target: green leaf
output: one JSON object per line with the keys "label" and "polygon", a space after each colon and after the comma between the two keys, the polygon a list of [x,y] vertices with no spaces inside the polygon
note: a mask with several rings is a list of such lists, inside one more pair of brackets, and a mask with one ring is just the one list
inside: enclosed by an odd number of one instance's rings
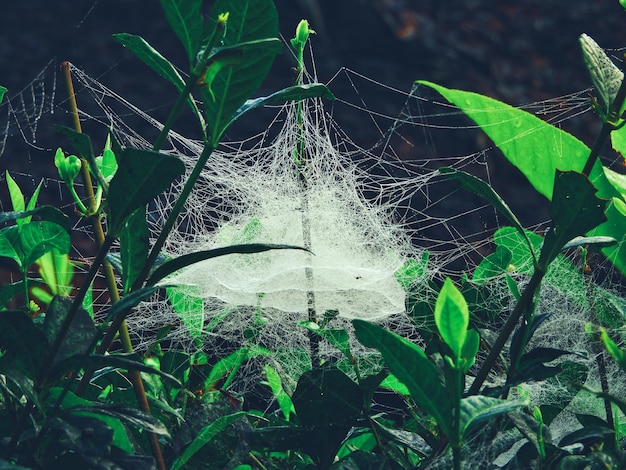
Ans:
{"label": "green leaf", "polygon": [[198,288],[194,286],[182,286],[178,287],[170,287],[166,289],[166,293],[174,311],[185,326],[190,335],[199,342],[204,336],[204,315],[205,315],[203,298],[197,295]]}
{"label": "green leaf", "polygon": [[8,91],[5,87],[1,86],[0,87],[0,102],[1,102],[6,92]]}
{"label": "green leaf", "polygon": [[626,371],[626,350],[620,349],[614,341],[610,338],[608,334],[603,327],[601,330],[601,340],[604,346],[607,351],[624,371]]}
{"label": "green leaf", "polygon": [[254,109],[261,107],[267,104],[279,104],[291,101],[299,101],[311,98],[323,98],[335,100],[336,98],[325,84],[315,83],[302,85],[292,86],[266,96],[248,100],[236,111],[231,120],[224,127],[228,127],[243,115]]}
{"label": "green leaf", "polygon": [[[86,413],[83,414],[95,417],[102,420],[104,422],[113,430],[113,445],[128,453],[133,453],[133,447],[128,437],[126,430],[119,419],[101,414],[84,412]],[[60,387],[54,387],[50,389],[50,394],[53,399],[56,400],[64,393],[63,401],[60,406],[64,409],[79,406],[89,406],[92,402],[83,398],[79,397],[69,390],[66,394]]]}
{"label": "green leaf", "polygon": [[[211,133],[211,144],[216,145],[235,113],[259,87],[267,75],[277,51],[275,46],[268,44],[265,49],[243,50],[243,59],[236,65],[224,69],[216,76],[211,84],[212,97],[206,86],[202,95],[205,108],[205,112]],[[223,42],[223,46],[233,46],[240,43],[278,37],[278,18],[273,0],[242,0],[235,2],[228,0],[218,0],[212,8],[209,21],[213,24],[218,24],[218,15],[228,12],[229,16]]]}
{"label": "green leaf", "polygon": [[580,141],[571,135],[541,120],[534,115],[501,102],[475,93],[450,89],[425,81],[419,81],[418,83],[432,88],[449,101],[457,106],[469,117],[476,122],[502,152],[509,161],[519,169],[528,179],[538,192],[551,199],[554,183],[554,176],[557,169],[582,171],[590,150]]}
{"label": "green leaf", "polygon": [[409,290],[413,283],[422,278],[428,271],[428,262],[430,254],[428,250],[422,252],[419,260],[412,258],[405,262],[404,265],[397,269],[394,275],[405,291]]}
{"label": "green leaf", "polygon": [[437,368],[428,358],[422,349],[405,339],[378,326],[356,318],[352,323],[358,340],[365,346],[377,349],[383,356],[385,362],[395,377],[407,386],[414,401],[427,413],[433,417],[448,436],[452,435],[452,406],[443,384],[441,376]]}
{"label": "green leaf", "polygon": [[14,259],[22,269],[31,265],[44,254],[55,249],[61,254],[68,253],[70,248],[70,238],[68,233],[64,228],[53,222],[42,221],[32,222],[23,226],[21,231],[18,226],[6,227],[0,231],[0,256],[5,256]]}
{"label": "green leaf", "polygon": [[460,418],[461,424],[461,436],[463,436],[471,426],[478,424],[501,414],[510,412],[517,408],[529,406],[530,400],[503,400],[480,395],[463,398],[461,402]]}
{"label": "green leaf", "polygon": [[[15,181],[10,175],[8,171],[6,171],[5,174],[13,211],[17,212],[21,212],[25,210],[25,200],[23,194],[21,190]],[[22,225],[24,222],[18,219],[18,227]]]}
{"label": "green leaf", "polygon": [[[490,185],[471,174],[462,171],[447,167],[443,167],[438,170],[449,178],[457,181],[463,188],[480,196],[486,200],[496,209],[519,231],[522,236],[526,237],[524,228],[521,223],[506,203],[495,191]],[[532,245],[528,239],[526,239],[534,259],[535,256]]]}
{"label": "green leaf", "polygon": [[123,225],[120,235],[119,241],[120,245],[120,254],[122,269],[122,280],[123,290],[125,294],[129,292],[143,268],[148,256],[149,248],[149,236],[145,206],[134,211]]}
{"label": "green leaf", "polygon": [[550,209],[550,213],[552,220],[552,226],[545,238],[539,262],[545,268],[556,258],[565,244],[574,238],[591,230],[606,220],[604,213],[607,201],[600,199],[595,195],[596,189],[585,175],[571,171],[565,172],[557,170],[557,175],[555,181],[554,195]]}
{"label": "green leaf", "polygon": [[166,277],[174,272],[192,264],[220,256],[231,254],[253,254],[276,249],[294,249],[308,251],[304,248],[296,246],[290,245],[260,244],[256,243],[254,244],[248,244],[234,245],[208,250],[201,251],[180,256],[174,259],[165,262],[157,268],[146,282],[147,285],[154,285]]}
{"label": "green leaf", "polygon": [[[503,153],[505,157],[521,171],[538,192],[551,199],[557,169],[582,171],[590,152],[586,145],[568,133],[545,122],[531,114],[498,101],[475,93],[450,89],[428,82],[420,81],[419,83],[434,89],[449,101],[457,106],[469,117],[477,123]],[[594,236],[608,236],[616,239],[619,243],[601,250],[609,259],[626,276],[626,219],[611,203],[606,210],[607,221],[587,235]],[[590,174],[590,179],[598,190],[598,197],[609,199],[617,195],[617,191],[608,181],[607,170],[597,161]]]}
{"label": "green leaf", "polygon": [[231,371],[237,371],[244,361],[259,356],[270,356],[274,354],[267,349],[260,346],[251,347],[243,347],[237,350],[220,360],[214,365],[204,383],[204,388],[207,389],[213,388],[217,382]]}
{"label": "green leaf", "polygon": [[173,463],[170,470],[178,470],[184,468],[185,464],[204,446],[212,439],[225,429],[229,425],[242,418],[249,415],[250,413],[243,411],[239,411],[226,416],[222,416],[216,419],[209,425],[202,429],[194,440],[187,446],[183,452]]}
{"label": "green leaf", "polygon": [[168,22],[185,49],[187,53],[190,64],[193,64],[195,57],[198,52],[202,38],[203,30],[203,21],[201,11],[203,0],[160,0],[160,2]]}
{"label": "green leaf", "polygon": [[89,368],[98,369],[111,368],[111,371],[118,369],[129,370],[135,370],[151,374],[155,374],[170,381],[175,385],[179,387],[183,386],[181,382],[172,375],[144,364],[140,357],[135,354],[127,354],[91,355],[75,354],[57,363],[49,373],[50,379],[61,377],[72,371]]}
{"label": "green leaf", "polygon": [[149,286],[135,290],[126,295],[112,305],[109,309],[107,316],[107,321],[111,321],[119,315],[122,314],[126,314],[129,310],[137,305],[142,301],[153,295],[161,287]]}
{"label": "green leaf", "polygon": [[[55,358],[55,363],[67,358],[75,354],[83,354],[87,352],[96,334],[96,329],[92,318],[86,310],[79,308],[74,317],[65,337]],[[63,323],[72,304],[72,300],[68,298],[64,297],[55,296],[48,309],[44,320],[43,329],[49,344],[54,344]]]}
{"label": "green leaf", "polygon": [[48,342],[42,330],[38,328],[27,314],[21,311],[5,311],[0,313],[0,350],[4,351],[0,359],[0,370],[19,369],[31,378],[35,377],[48,352]]}
{"label": "green leaf", "polygon": [[473,329],[467,330],[467,332],[461,353],[461,357],[463,366],[463,372],[467,373],[474,364],[479,349],[480,343],[480,336],[477,330]]}
{"label": "green leaf", "polygon": [[125,148],[120,158],[118,171],[114,175],[109,187],[108,201],[109,231],[114,237],[118,236],[127,218],[136,210],[146,204],[169,187],[171,183],[184,173],[185,167],[182,161],[178,158],[160,153],[130,148]]}
{"label": "green leaf", "polygon": [[61,226],[69,233],[71,230],[71,222],[68,216],[53,206],[42,206],[32,210],[5,212],[0,213],[0,224],[15,220],[26,218],[27,219],[32,216],[36,216],[43,221],[53,222]]}
{"label": "green leaf", "polygon": [[363,399],[362,392],[358,385],[345,374],[336,368],[324,369],[318,368],[302,373],[292,397],[297,416],[303,428],[309,431],[309,435],[301,444],[302,448],[319,463],[319,468],[328,468],[351,428],[356,424],[363,407]]}
{"label": "green leaf", "polygon": [[439,333],[444,341],[452,351],[455,363],[459,361],[462,356],[461,353],[465,340],[469,323],[469,312],[467,304],[461,292],[456,288],[451,280],[447,278],[438,296],[435,306],[434,314],[436,323]]}
{"label": "green leaf", "polygon": [[137,409],[123,406],[116,404],[100,404],[93,403],[87,406],[75,406],[66,410],[67,412],[78,413],[98,414],[115,418],[126,424],[151,433],[167,437],[170,437],[168,430],[159,420]]}
{"label": "green leaf", "polygon": [[269,364],[265,364],[265,372],[268,382],[268,384],[272,391],[272,393],[282,412],[286,420],[289,420],[291,415],[295,413],[295,409],[290,396],[285,391],[282,385],[280,376]]}
{"label": "green leaf", "polygon": [[141,60],[159,75],[166,79],[176,87],[181,92],[185,87],[185,81],[172,64],[140,36],[124,33],[113,34],[114,39],[130,50]]}
{"label": "green leaf", "polygon": [[[483,259],[476,268],[472,276],[472,281],[481,284],[487,282],[492,278],[507,272],[512,259],[512,254],[510,250],[503,246],[497,246],[496,251]],[[524,236],[528,243],[529,248],[532,246],[525,233]]]}
{"label": "green leaf", "polygon": [[348,334],[345,329],[335,329],[321,328],[317,323],[306,321],[297,323],[301,326],[305,328],[309,331],[323,338],[338,349],[347,358],[351,358],[352,356],[350,348],[350,343]]}

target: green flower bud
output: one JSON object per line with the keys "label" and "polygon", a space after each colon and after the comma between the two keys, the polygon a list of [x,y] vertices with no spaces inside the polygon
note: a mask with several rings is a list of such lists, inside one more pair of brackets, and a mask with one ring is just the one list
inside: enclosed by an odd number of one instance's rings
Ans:
{"label": "green flower bud", "polygon": [[59,175],[68,186],[72,186],[74,180],[80,171],[81,169],[81,162],[79,158],[73,155],[66,157],[65,156],[61,148],[58,148],[55,155],[54,160],[55,165],[57,168]]}

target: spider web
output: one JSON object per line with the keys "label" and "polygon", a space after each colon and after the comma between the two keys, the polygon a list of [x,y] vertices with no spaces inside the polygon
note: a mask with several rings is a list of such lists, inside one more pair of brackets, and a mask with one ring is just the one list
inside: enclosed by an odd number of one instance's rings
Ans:
{"label": "spider web", "polygon": [[[293,390],[298,376],[310,366],[308,331],[298,324],[307,320],[307,295],[313,291],[319,320],[327,312],[335,314],[328,327],[350,329],[350,318],[369,318],[420,344],[418,329],[434,325],[418,323],[405,311],[403,286],[398,272],[417,259],[420,273],[411,280],[411,288],[426,299],[436,296],[428,281],[471,272],[482,258],[493,251],[493,234],[502,224],[493,208],[444,179],[437,170],[441,165],[468,171],[497,186],[505,179],[509,197],[532,198],[531,190],[512,175],[502,176],[502,157],[459,110],[419,85],[405,93],[348,69],[340,69],[327,83],[338,98],[335,102],[305,101],[303,127],[299,128],[294,104],[262,110],[270,118],[248,137],[236,139],[232,133],[211,158],[163,250],[169,257],[235,243],[263,242],[303,245],[308,223],[313,255],[285,250],[256,255],[235,255],[192,266],[166,281],[184,286],[143,304],[127,319],[134,342],[140,352],[149,349],[164,326],[171,325],[164,347],[206,351],[214,360],[243,349],[245,354],[231,388],[240,394],[258,388],[263,364],[270,363],[281,373],[287,390]],[[21,92],[10,96],[0,108],[0,158],[21,183],[43,181],[65,211],[72,212],[73,205],[51,164],[54,147],[40,142],[44,122],[67,121],[65,99],[58,96],[54,67],[49,65]],[[572,254],[566,268],[553,270],[547,277],[538,310],[552,315],[533,340],[533,346],[561,348],[581,353],[569,360],[587,367],[590,385],[597,386],[596,351],[587,342],[583,325],[592,319],[583,275],[573,274],[570,265],[581,262]],[[92,137],[96,150],[109,129],[123,145],[146,148],[163,124],[105,85],[72,65],[81,117],[86,127],[96,130]],[[571,120],[589,111],[588,89],[572,94],[529,104],[522,107],[554,125],[566,127]],[[597,269],[604,283],[594,298],[606,298],[605,317],[619,314],[609,304],[623,297],[623,287],[609,264],[601,262]],[[189,172],[202,147],[201,142],[171,131],[165,151],[183,159]],[[538,405],[562,400],[570,391],[559,382],[527,384],[522,391]],[[181,188],[176,185],[149,206],[148,216],[152,234],[156,236]],[[511,307],[514,299],[504,283],[492,282],[481,291],[483,304],[500,313]],[[88,262],[94,251],[90,228],[76,219],[72,258]],[[379,358],[351,339],[352,351],[367,369],[380,367]],[[307,150],[304,188],[293,151],[301,141]],[[336,348],[322,341],[320,355],[324,361],[346,363]],[[28,148],[29,167],[7,158],[14,145]],[[525,225],[541,233],[546,222],[530,212],[521,217]],[[624,392],[617,369],[609,371],[613,394]],[[590,398],[580,399],[576,409],[601,414]],[[94,291],[96,308],[105,306],[108,298],[98,283]],[[556,435],[576,425],[564,417],[553,426]],[[497,317],[480,332],[486,337],[500,322]],[[255,128],[248,117],[241,125],[245,129]],[[516,273],[515,278],[523,286],[527,276]],[[480,442],[474,444],[477,455],[485,450]],[[492,385],[502,379],[492,376]]]}

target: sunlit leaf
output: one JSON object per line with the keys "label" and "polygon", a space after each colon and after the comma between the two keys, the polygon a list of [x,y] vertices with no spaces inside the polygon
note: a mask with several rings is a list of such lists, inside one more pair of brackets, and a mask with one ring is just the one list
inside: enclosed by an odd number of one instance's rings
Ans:
{"label": "sunlit leaf", "polygon": [[447,278],[438,296],[435,306],[434,316],[439,333],[454,355],[453,357],[457,362],[461,357],[461,353],[465,340],[469,323],[469,312],[467,304],[460,291],[456,288],[451,280]]}

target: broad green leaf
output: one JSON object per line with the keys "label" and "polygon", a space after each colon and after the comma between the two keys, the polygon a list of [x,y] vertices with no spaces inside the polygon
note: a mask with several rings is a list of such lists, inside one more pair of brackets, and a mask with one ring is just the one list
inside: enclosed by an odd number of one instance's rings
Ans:
{"label": "broad green leaf", "polygon": [[604,346],[607,351],[624,371],[626,371],[626,350],[620,349],[617,345],[609,336],[604,327],[601,331],[601,340]]}
{"label": "broad green leaf", "polygon": [[190,64],[193,64],[195,57],[198,52],[203,33],[203,21],[201,11],[203,0],[160,0],[160,2],[168,22],[186,50]]}
{"label": "broad green leaf", "polygon": [[[496,209],[526,238],[524,227],[506,203],[495,191],[490,185],[471,174],[462,171],[447,167],[443,167],[438,170],[447,177],[456,181],[465,189],[482,197],[486,200]],[[534,251],[529,240],[527,240],[530,249],[534,259],[535,259]]]}
{"label": "broad green leaf", "polygon": [[66,230],[62,227],[55,223],[44,221],[37,221],[24,225],[21,232],[17,226],[6,227],[0,231],[0,256],[5,256],[14,259],[22,269],[28,267],[44,254],[54,249],[61,253],[68,253],[70,248],[70,237]]}
{"label": "broad green leaf", "polygon": [[185,167],[182,161],[178,158],[160,153],[130,148],[125,148],[120,157],[119,167],[110,183],[108,197],[109,235],[118,236],[127,218],[139,208],[144,206],[170,186],[171,183],[184,173]]}
{"label": "broad green leaf", "polygon": [[545,238],[539,262],[545,269],[556,258],[565,244],[574,238],[584,234],[601,224],[607,219],[604,213],[607,201],[600,199],[595,195],[596,189],[585,175],[571,171],[565,172],[557,170],[554,193],[550,210],[552,225]]}
{"label": "broad green leaf", "polygon": [[139,208],[126,220],[120,233],[119,241],[120,245],[120,256],[122,268],[122,283],[124,293],[128,293],[140,274],[143,268],[149,252],[149,236],[145,206]]}
{"label": "broad green leaf", "polygon": [[323,338],[338,349],[347,359],[352,357],[350,348],[350,344],[348,334],[345,329],[337,329],[321,328],[317,323],[306,321],[297,323],[301,326],[305,328],[309,331]]}
{"label": "broad green leaf", "polygon": [[288,249],[307,250],[301,247],[290,245],[258,244],[243,244],[224,247],[187,254],[165,262],[156,269],[147,281],[145,285],[153,285],[174,272],[192,264],[220,256],[231,254],[253,254],[276,249]]}
{"label": "broad green leaf", "polygon": [[432,416],[448,436],[452,436],[452,407],[443,384],[442,378],[437,368],[428,358],[422,349],[405,339],[376,325],[356,319],[352,322],[358,340],[365,346],[376,349],[382,354],[386,364],[397,379],[404,383],[409,390],[412,398],[424,411]]}
{"label": "broad green leaf", "polygon": [[[84,413],[102,420],[113,430],[113,444],[125,452],[132,453],[133,451],[133,447],[128,437],[126,430],[118,418],[116,418],[95,413]],[[58,387],[54,387],[50,389],[50,396],[56,400],[63,394],[63,401],[60,407],[64,409],[77,406],[89,406],[92,402],[83,398],[79,397],[70,391],[64,393],[62,388]]]}
{"label": "broad green leaf", "polygon": [[[235,113],[258,88],[267,76],[276,53],[276,48],[268,43],[267,48],[243,51],[243,58],[239,64],[225,69],[214,78],[211,87],[214,99],[205,87],[203,94],[203,98],[207,120],[211,134],[211,144],[216,145]],[[242,0],[235,2],[228,0],[218,0],[211,10],[209,22],[217,25],[219,15],[228,12],[229,16],[223,42],[223,46],[233,46],[240,43],[278,37],[278,19],[273,0]]]}
{"label": "broad green leaf", "polygon": [[451,280],[447,278],[437,298],[434,311],[435,321],[439,333],[443,340],[451,350],[454,356],[455,363],[459,361],[467,332],[469,321],[469,312],[467,304],[461,292],[456,288]]}
{"label": "broad green leaf", "polygon": [[525,407],[530,404],[530,400],[503,400],[480,395],[465,397],[461,401],[460,422],[461,420],[461,436],[463,436],[470,427],[479,423],[485,421],[501,414],[509,412],[521,407]]}
{"label": "broad green leaf", "polygon": [[203,299],[195,291],[200,291],[194,286],[183,286],[179,287],[170,287],[166,289],[168,299],[174,311],[185,326],[190,335],[196,340],[201,340],[204,334],[204,315],[205,315]]}
{"label": "broad green leaf", "polygon": [[226,125],[227,128],[235,121],[243,115],[254,109],[261,107],[267,104],[278,104],[293,101],[298,101],[313,98],[324,98],[332,100],[336,99],[326,85],[316,83],[302,85],[292,86],[266,96],[248,100],[238,109],[231,119]]}
{"label": "broad green leaf", "polygon": [[18,369],[32,379],[38,374],[40,368],[48,353],[48,342],[42,330],[36,326],[31,318],[24,311],[5,311],[0,313],[0,350],[4,351],[0,359],[0,370],[4,371],[12,369]]}
{"label": "broad green leaf", "polygon": [[244,411],[240,411],[229,415],[219,417],[200,431],[195,439],[187,446],[183,452],[173,463],[170,470],[178,470],[184,468],[185,464],[204,446],[212,439],[225,429],[229,425],[242,418],[249,415],[249,413]]}
{"label": "broad green leaf", "polygon": [[[505,157],[521,171],[538,192],[551,199],[557,169],[579,171],[583,169],[589,154],[589,148],[570,134],[547,123],[529,113],[476,93],[450,89],[429,82],[419,81],[418,83],[432,88],[458,107],[469,117],[477,123],[503,153]],[[607,221],[591,232],[589,236],[606,236],[614,238],[619,242],[614,246],[601,250],[621,272],[626,275],[626,219],[611,203],[606,211]],[[598,197],[609,199],[617,195],[617,190],[607,181],[606,169],[597,161],[590,174],[590,180],[598,190]]]}
{"label": "broad green leaf", "polygon": [[264,356],[271,356],[274,354],[269,350],[258,345],[254,345],[249,347],[242,347],[219,361],[215,364],[204,383],[204,388],[209,389],[213,388],[217,382],[228,374],[236,371],[240,368],[244,361],[255,357]]}
{"label": "broad green leaf", "polygon": [[[449,101],[457,106],[480,127],[503,153],[507,159],[523,173],[538,192],[551,199],[553,189],[556,169],[582,171],[590,151],[586,145],[571,135],[543,121],[529,113],[488,97],[475,93],[450,89],[425,81],[417,82],[432,88]],[[596,166],[596,176],[600,168]]]}
{"label": "broad green leaf", "polygon": [[[496,251],[483,259],[476,268],[472,276],[472,281],[476,283],[484,283],[489,281],[489,279],[507,272],[512,259],[512,254],[510,250],[503,246],[497,246]],[[531,247],[532,245],[526,234],[524,232],[524,237],[528,242],[528,246]]]}
{"label": "broad green leaf", "polygon": [[295,413],[295,409],[290,396],[285,391],[282,385],[280,375],[269,364],[265,364],[265,372],[269,386],[275,399],[279,406],[286,420],[289,420],[291,415]]}
{"label": "broad green leaf", "polygon": [[[55,363],[67,358],[75,354],[83,354],[87,353],[92,342],[96,335],[96,328],[92,319],[88,312],[80,307],[74,316],[67,332],[55,357]],[[72,300],[66,297],[55,296],[46,313],[43,329],[49,344],[54,344],[56,340],[62,325],[66,318],[72,304]]]}
{"label": "broad green leaf", "polygon": [[610,135],[611,135],[611,143],[614,150],[620,154],[621,154],[622,158],[626,159],[626,125],[620,128],[612,131]]}

